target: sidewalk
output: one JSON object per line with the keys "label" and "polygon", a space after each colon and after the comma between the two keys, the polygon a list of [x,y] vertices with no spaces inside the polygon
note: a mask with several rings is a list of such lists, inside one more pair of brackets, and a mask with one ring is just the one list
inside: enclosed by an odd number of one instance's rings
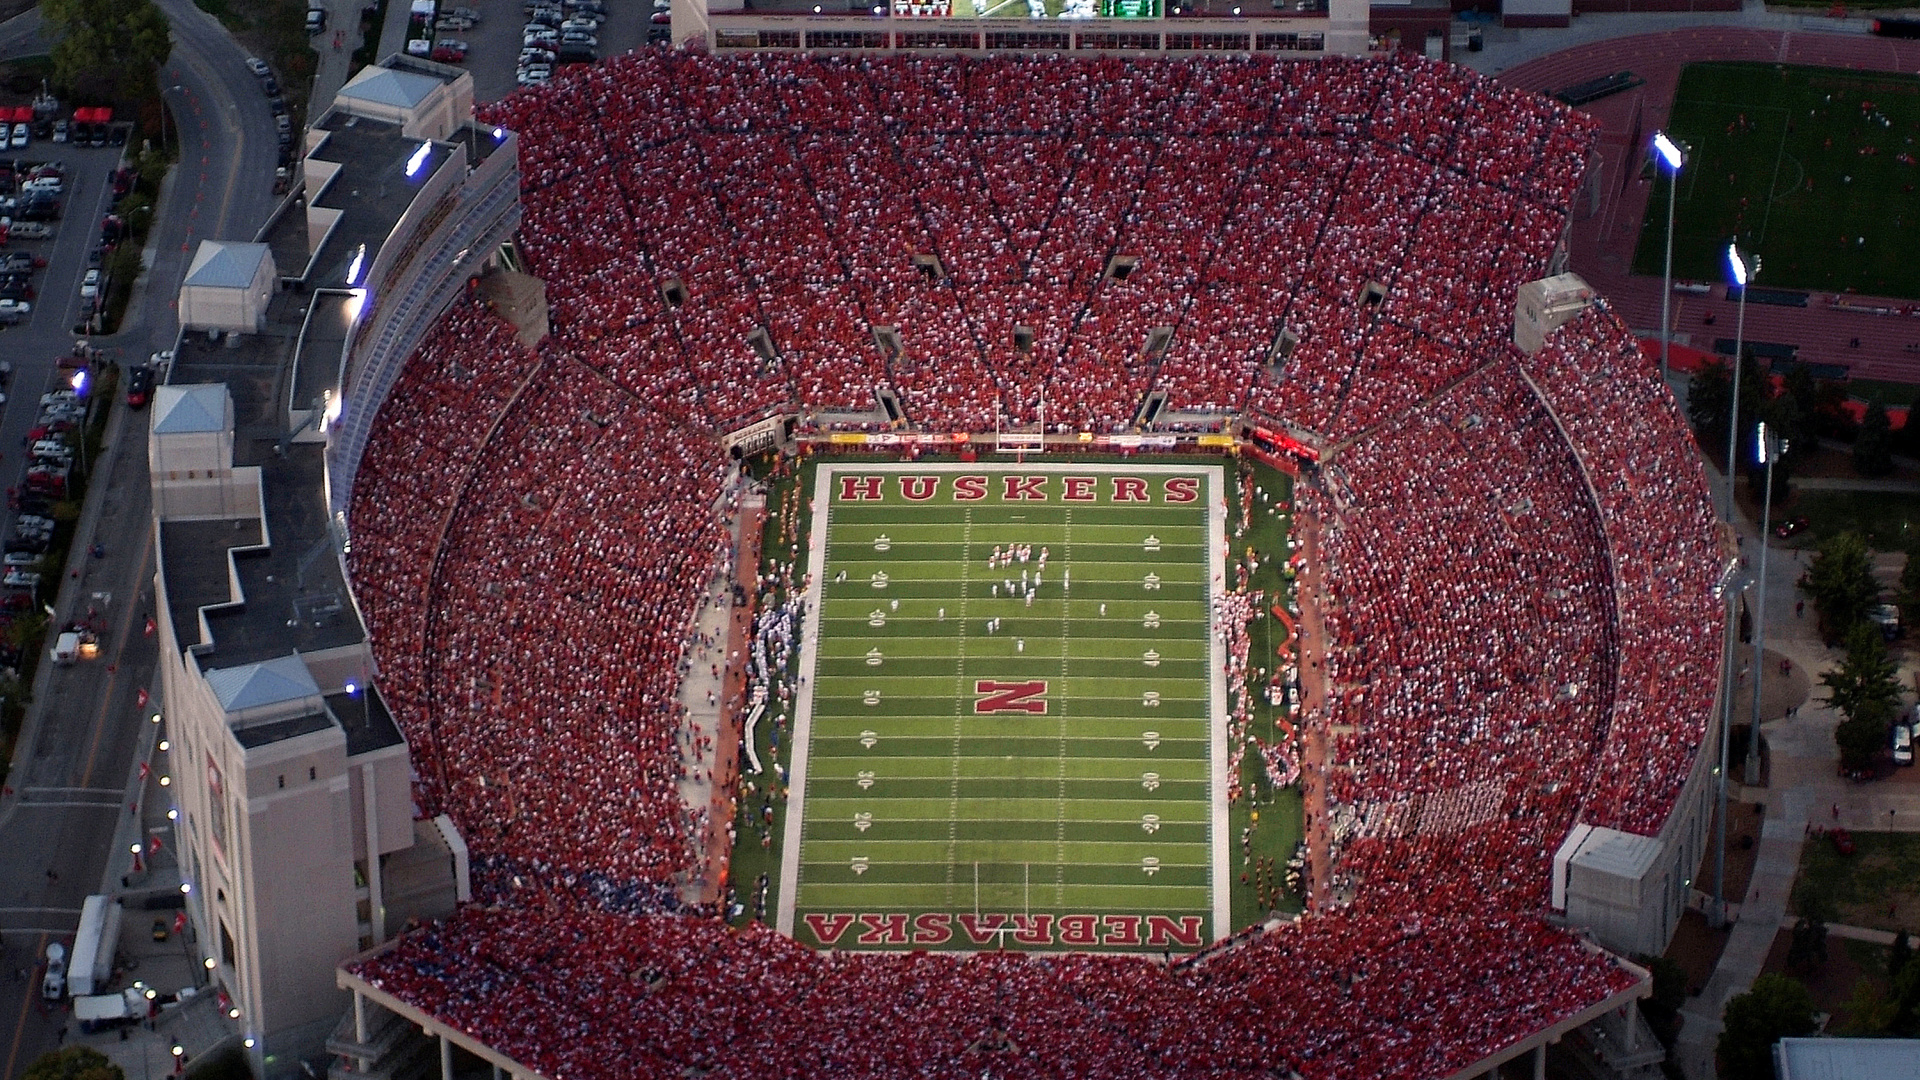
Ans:
{"label": "sidewalk", "polygon": [[1722,1027],[1720,1020],[1727,1000],[1746,991],[1761,972],[1786,912],[1806,832],[1808,798],[1796,792],[1781,815],[1770,814],[1764,825],[1751,885],[1718,963],[1703,992],[1682,1008],[1683,1025],[1673,1053],[1689,1080],[1714,1080],[1714,1047]]}

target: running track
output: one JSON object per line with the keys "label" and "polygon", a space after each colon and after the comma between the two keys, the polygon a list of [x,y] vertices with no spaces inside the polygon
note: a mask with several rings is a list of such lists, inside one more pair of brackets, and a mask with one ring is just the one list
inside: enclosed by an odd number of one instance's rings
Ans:
{"label": "running track", "polygon": [[[1657,184],[1637,178],[1646,147],[1628,143],[1638,129],[1641,143],[1666,125],[1681,68],[1689,61],[1720,60],[1768,61],[1869,71],[1920,72],[1920,40],[1895,40],[1864,35],[1704,26],[1615,39],[1579,46],[1515,66],[1495,77],[1511,85],[1544,93],[1627,68],[1646,81],[1644,86],[1591,104],[1585,111],[1603,124],[1594,201],[1582,196],[1575,208],[1571,240],[1571,267],[1603,294],[1636,332],[1657,338],[1660,322],[1661,279],[1630,275],[1629,268],[1640,226]],[[1807,309],[1748,304],[1746,315],[1746,339],[1797,344],[1803,361],[1849,365],[1853,377],[1920,383],[1920,347],[1920,317],[1874,315],[1827,309],[1824,294],[1815,293]],[[1673,323],[1677,341],[1710,349],[1714,337],[1733,337],[1736,307],[1718,286],[1710,297],[1675,293]],[[1907,302],[1854,296],[1852,302],[1901,307]],[[1713,327],[1702,325],[1709,311],[1717,316]],[[1856,336],[1862,343],[1856,350],[1848,342]]]}

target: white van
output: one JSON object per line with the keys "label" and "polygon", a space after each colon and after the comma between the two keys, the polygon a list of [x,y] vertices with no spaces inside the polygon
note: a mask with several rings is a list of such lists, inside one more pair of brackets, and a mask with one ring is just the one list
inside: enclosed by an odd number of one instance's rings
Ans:
{"label": "white van", "polygon": [[1915,763],[1912,727],[1906,724],[1895,724],[1893,732],[1893,760],[1896,765],[1911,766]]}

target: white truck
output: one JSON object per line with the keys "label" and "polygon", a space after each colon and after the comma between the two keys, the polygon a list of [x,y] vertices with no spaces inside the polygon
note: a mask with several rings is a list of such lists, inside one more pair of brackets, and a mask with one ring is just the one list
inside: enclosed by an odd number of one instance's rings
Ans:
{"label": "white truck", "polygon": [[57,941],[46,946],[46,967],[42,980],[42,996],[45,1001],[58,1002],[67,993],[66,974],[66,953],[65,946]]}
{"label": "white truck", "polygon": [[72,1001],[73,1014],[82,1032],[88,1034],[139,1021],[148,1015],[150,1004],[143,987],[132,987],[117,993],[74,997]]}
{"label": "white truck", "polygon": [[106,895],[95,894],[84,901],[68,970],[69,992],[76,997],[92,995],[103,989],[111,979],[113,963],[123,911],[122,906]]}
{"label": "white truck", "polygon": [[59,634],[52,650],[52,658],[55,663],[62,666],[70,666],[75,662],[79,654],[80,644],[80,633],[70,631]]}

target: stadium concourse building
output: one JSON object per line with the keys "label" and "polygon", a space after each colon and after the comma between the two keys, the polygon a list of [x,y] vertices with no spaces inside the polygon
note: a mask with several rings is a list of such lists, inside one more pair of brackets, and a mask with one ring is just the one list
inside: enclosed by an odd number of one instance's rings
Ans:
{"label": "stadium concourse building", "polygon": [[416,821],[409,789],[408,747],[377,689],[367,632],[344,574],[341,502],[373,414],[407,355],[467,281],[487,264],[520,222],[515,135],[471,120],[471,76],[458,69],[398,56],[361,70],[306,133],[300,182],[256,237],[203,244],[180,288],[181,333],[152,410],[149,444],[162,645],[158,704],[170,735],[183,872],[195,942],[259,1071],[278,1073],[315,1053],[347,1007],[332,968],[412,920],[447,914],[467,894],[464,844],[448,820]]}

